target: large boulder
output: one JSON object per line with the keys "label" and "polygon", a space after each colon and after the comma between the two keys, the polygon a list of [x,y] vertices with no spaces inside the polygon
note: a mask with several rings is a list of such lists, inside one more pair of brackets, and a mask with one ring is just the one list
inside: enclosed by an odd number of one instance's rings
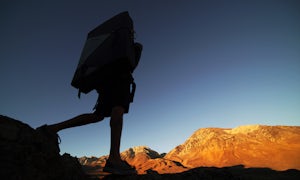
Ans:
{"label": "large boulder", "polygon": [[17,120],[0,115],[0,179],[11,180],[56,180],[60,179],[69,180],[84,180],[87,178],[80,164],[77,159],[67,154],[60,155],[58,144],[52,140],[50,140],[44,134]]}

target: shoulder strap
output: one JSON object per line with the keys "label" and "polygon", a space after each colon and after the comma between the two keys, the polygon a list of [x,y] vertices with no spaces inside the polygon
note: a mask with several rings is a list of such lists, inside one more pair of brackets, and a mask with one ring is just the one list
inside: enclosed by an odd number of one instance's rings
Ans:
{"label": "shoulder strap", "polygon": [[78,97],[80,100],[81,95],[81,91],[79,87],[78,92]]}

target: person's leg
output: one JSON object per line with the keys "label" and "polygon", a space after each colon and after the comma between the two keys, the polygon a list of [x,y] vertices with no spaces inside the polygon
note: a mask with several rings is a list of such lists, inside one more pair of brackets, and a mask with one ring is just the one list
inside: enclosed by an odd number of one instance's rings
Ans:
{"label": "person's leg", "polygon": [[125,110],[124,109],[122,106],[117,106],[112,109],[110,124],[111,130],[111,144],[109,157],[108,161],[109,161],[114,164],[119,164],[121,163],[120,150],[120,145],[121,137],[123,122],[123,115]]}
{"label": "person's leg", "polygon": [[111,115],[111,119],[110,123],[111,129],[111,147],[109,157],[103,170],[103,171],[108,172],[115,174],[127,175],[132,174],[136,174],[137,172],[134,167],[133,167],[127,163],[128,162],[122,160],[120,154],[120,143],[122,130],[123,120],[123,115],[125,110],[123,106],[118,106],[113,108]]}
{"label": "person's leg", "polygon": [[61,130],[69,128],[74,127],[80,126],[92,123],[95,123],[103,120],[105,118],[94,113],[86,113],[88,114],[84,114],[80,115],[68,120],[56,124],[50,125],[48,125],[48,128],[52,131],[56,133]]}

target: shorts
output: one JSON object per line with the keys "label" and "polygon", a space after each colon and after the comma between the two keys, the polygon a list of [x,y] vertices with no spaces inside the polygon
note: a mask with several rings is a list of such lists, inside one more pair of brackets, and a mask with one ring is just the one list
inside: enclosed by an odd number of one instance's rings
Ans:
{"label": "shorts", "polygon": [[104,82],[96,89],[99,95],[98,98],[97,102],[94,108],[95,112],[94,113],[100,116],[105,117],[110,117],[111,115],[112,109],[117,106],[121,106],[125,109],[124,113],[128,113],[129,111],[129,106],[132,100],[131,99],[132,95],[131,92],[131,86],[132,80],[128,78],[113,78],[115,79],[111,79]]}

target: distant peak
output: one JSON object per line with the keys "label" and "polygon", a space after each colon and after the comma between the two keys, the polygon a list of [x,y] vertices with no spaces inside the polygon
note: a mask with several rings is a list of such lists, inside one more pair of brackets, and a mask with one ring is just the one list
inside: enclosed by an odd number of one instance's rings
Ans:
{"label": "distant peak", "polygon": [[147,146],[135,146],[137,147],[133,147],[128,149],[121,153],[123,155],[121,156],[133,158],[138,154],[143,154],[150,157],[151,158],[153,158],[160,157],[159,153],[153,150]]}
{"label": "distant peak", "polygon": [[153,150],[147,146],[136,146],[131,148],[134,152],[139,153],[139,152],[143,152],[151,150]]}
{"label": "distant peak", "polygon": [[237,134],[241,133],[244,134],[252,132],[258,130],[263,126],[261,125],[255,124],[257,125],[246,125],[240,126],[230,129],[226,129],[225,132],[232,134]]}

